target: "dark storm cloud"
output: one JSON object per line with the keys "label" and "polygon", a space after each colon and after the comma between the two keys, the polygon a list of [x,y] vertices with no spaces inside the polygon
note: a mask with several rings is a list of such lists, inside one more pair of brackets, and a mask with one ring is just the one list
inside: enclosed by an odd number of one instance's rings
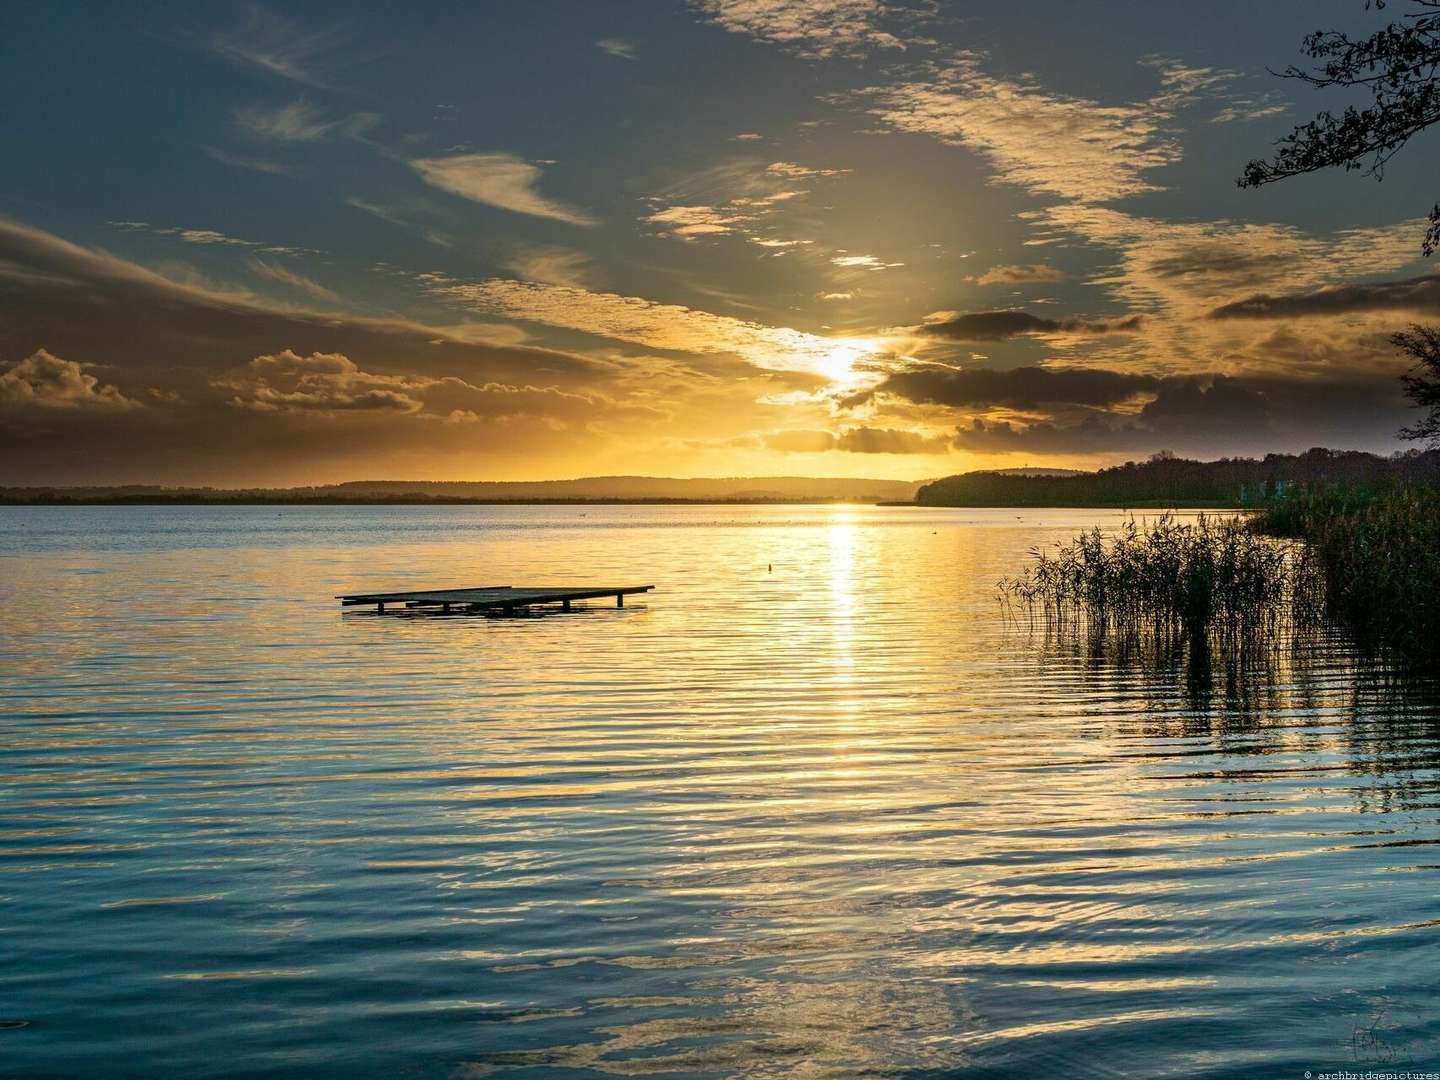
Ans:
{"label": "dark storm cloud", "polygon": [[1440,276],[1426,275],[1399,281],[1344,286],[1282,296],[1256,295],[1224,305],[1209,313],[1210,319],[1278,319],[1308,316],[1331,316],[1351,313],[1396,310],[1423,312],[1440,312]]}
{"label": "dark storm cloud", "polygon": [[922,326],[919,331],[926,336],[956,341],[1001,341],[1028,334],[1048,334],[1061,333],[1091,335],[1132,332],[1140,328],[1142,317],[1136,316],[1115,320],[1066,319],[1060,320],[1044,318],[1017,309],[964,314]]}
{"label": "dark storm cloud", "polygon": [[846,402],[852,406],[881,393],[888,393],[917,403],[967,407],[1006,407],[1024,410],[1053,405],[1110,406],[1158,389],[1162,380],[1155,376],[1102,369],[1027,366],[1006,370],[971,369],[963,370],[940,366],[925,366],[892,373],[878,386]]}
{"label": "dark storm cloud", "polygon": [[1384,448],[1392,443],[1395,430],[1406,421],[1407,411],[1395,380],[1381,375],[1366,381],[1320,382],[1264,377],[1232,377],[1216,375],[1163,378],[1152,400],[1136,413],[1075,409],[1051,411],[1047,418],[1025,423],[972,418],[959,425],[953,442],[957,449],[986,453],[1024,451],[1051,454],[1151,451],[1164,448],[1208,454],[1257,454],[1275,450],[1305,449],[1315,445],[1353,445]]}

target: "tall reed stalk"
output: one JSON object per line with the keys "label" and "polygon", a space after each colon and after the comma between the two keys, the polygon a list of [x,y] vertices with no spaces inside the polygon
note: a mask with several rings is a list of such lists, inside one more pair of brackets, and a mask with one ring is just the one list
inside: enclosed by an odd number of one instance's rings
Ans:
{"label": "tall reed stalk", "polygon": [[1002,596],[1025,609],[1057,621],[1084,621],[1093,631],[1217,637],[1273,635],[1294,621],[1311,619],[1317,607],[1313,564],[1299,546],[1260,535],[1240,518],[1201,516],[1191,524],[1166,515],[1146,526],[1132,520],[1113,534],[1094,528],[1052,552],[1032,550],[1033,562],[1024,574],[1000,583]]}
{"label": "tall reed stalk", "polygon": [[1273,535],[1303,538],[1323,576],[1326,611],[1352,631],[1362,644],[1428,667],[1440,664],[1440,490],[1429,486],[1399,486],[1379,489],[1323,489],[1304,491],[1269,508],[1256,517],[1253,527]]}

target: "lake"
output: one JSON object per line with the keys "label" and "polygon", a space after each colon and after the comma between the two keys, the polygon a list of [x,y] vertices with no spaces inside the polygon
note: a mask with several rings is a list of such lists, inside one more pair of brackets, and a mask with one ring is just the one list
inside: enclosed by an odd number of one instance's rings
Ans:
{"label": "lake", "polygon": [[[1434,692],[1364,669],[1341,636],[1325,635],[1238,660],[1127,652],[1034,630],[996,603],[995,581],[1024,567],[1028,549],[1126,519],[1120,512],[792,506],[560,507],[113,507],[0,509],[0,778],[0,1074],[19,1076],[559,1077],[564,1076],[1278,1076],[1439,1065],[1440,707]],[[331,595],[379,588],[654,583],[654,593],[546,618],[412,617],[341,611]]]}

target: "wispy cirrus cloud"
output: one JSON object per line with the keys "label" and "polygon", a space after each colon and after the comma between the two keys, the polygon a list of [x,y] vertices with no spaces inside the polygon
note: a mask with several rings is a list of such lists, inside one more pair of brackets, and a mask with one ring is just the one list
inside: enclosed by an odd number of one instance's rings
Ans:
{"label": "wispy cirrus cloud", "polygon": [[158,226],[142,221],[110,221],[111,226],[125,232],[147,233],[152,235],[170,238],[194,245],[244,248],[262,254],[291,256],[295,255],[320,254],[317,250],[299,246],[257,241],[235,237],[215,229],[172,226]]}
{"label": "wispy cirrus cloud", "polygon": [[251,272],[257,276],[280,284],[303,293],[313,298],[333,303],[338,302],[340,298],[337,293],[306,276],[284,266],[253,258],[248,265]]}
{"label": "wispy cirrus cloud", "polygon": [[508,267],[523,280],[570,287],[585,287],[588,283],[591,257],[584,252],[569,248],[543,245],[527,247],[517,252],[508,262]]}
{"label": "wispy cirrus cloud", "polygon": [[965,54],[936,68],[928,78],[869,87],[856,93],[871,115],[895,131],[927,135],[949,145],[971,147],[989,160],[997,181],[1038,193],[1087,202],[1116,200],[1156,189],[1146,173],[1181,159],[1181,148],[1161,130],[1162,117],[1152,103],[1107,105],[1089,99],[1052,92],[1031,79],[1009,80],[986,72],[979,54]]}
{"label": "wispy cirrus cloud", "polygon": [[334,134],[355,137],[362,135],[378,124],[381,118],[380,114],[371,112],[356,112],[343,117],[331,117],[322,109],[302,99],[279,107],[269,108],[254,106],[241,108],[235,112],[235,123],[247,136],[264,141],[289,142],[314,142]]}
{"label": "wispy cirrus cloud", "polygon": [[790,161],[760,162],[745,160],[728,162],[685,177],[651,199],[653,211],[642,219],[662,236],[688,241],[732,235],[764,248],[783,249],[811,243],[811,240],[779,235],[778,216],[793,203],[810,195],[810,189],[799,184],[838,177],[850,170],[804,165]]}
{"label": "wispy cirrus cloud", "polygon": [[708,22],[727,31],[777,46],[802,57],[822,60],[835,56],[859,56],[876,49],[905,49],[905,41],[881,27],[886,17],[905,13],[907,9],[900,5],[879,0],[692,0],[694,6]]}
{"label": "wispy cirrus cloud", "polygon": [[842,251],[830,258],[831,264],[842,269],[871,271],[891,269],[904,266],[904,262],[886,262],[877,256],[866,254],[849,253]]}
{"label": "wispy cirrus cloud", "polygon": [[542,195],[537,188],[543,173],[538,166],[507,153],[472,153],[413,159],[408,163],[428,184],[467,199],[516,213],[555,220],[578,226],[593,226],[598,222],[590,215]]}
{"label": "wispy cirrus cloud", "polygon": [[478,313],[535,322],[658,349],[703,354],[734,354],[761,369],[831,375],[837,368],[837,350],[861,355],[868,350],[850,343],[783,327],[775,327],[638,297],[502,279],[491,279],[475,283],[438,283],[429,290],[436,295],[460,302]]}
{"label": "wispy cirrus cloud", "polygon": [[595,46],[609,55],[617,58],[632,61],[636,59],[636,47],[635,43],[625,39],[613,37],[609,37],[595,41]]}
{"label": "wispy cirrus cloud", "polygon": [[1129,308],[1184,319],[1201,317],[1216,307],[1260,293],[1277,293],[1313,289],[1398,270],[1416,260],[1413,221],[1375,228],[1346,229],[1321,235],[1288,225],[1219,220],[1178,222],[1127,213],[1103,207],[1063,204],[1035,212],[1031,217],[1044,229],[1118,251],[1122,260],[1115,271],[1090,280],[1106,287]]}
{"label": "wispy cirrus cloud", "polygon": [[274,175],[289,176],[294,174],[290,167],[270,160],[235,154],[213,147],[203,147],[207,155],[216,161],[229,166]]}
{"label": "wispy cirrus cloud", "polygon": [[256,5],[247,8],[243,19],[231,27],[212,36],[211,45],[219,53],[234,61],[248,65],[285,79],[313,86],[325,86],[326,82],[319,68],[319,59],[337,43],[337,34],[334,30],[308,31],[295,22]]}
{"label": "wispy cirrus cloud", "polygon": [[1219,111],[1209,119],[1210,123],[1224,123],[1259,119],[1287,111],[1290,105],[1273,90],[1248,95],[1236,92],[1235,87],[1246,80],[1246,75],[1234,70],[1189,64],[1172,57],[1153,55],[1142,58],[1142,62],[1156,70],[1161,82],[1161,90],[1150,101],[1155,108],[1169,112],[1196,106],[1208,101],[1220,104]]}

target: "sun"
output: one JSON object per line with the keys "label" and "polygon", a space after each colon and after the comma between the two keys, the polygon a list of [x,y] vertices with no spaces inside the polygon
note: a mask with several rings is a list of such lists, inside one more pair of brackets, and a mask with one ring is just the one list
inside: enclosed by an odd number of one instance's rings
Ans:
{"label": "sun", "polygon": [[818,372],[840,387],[854,386],[863,381],[869,373],[856,370],[857,364],[865,358],[881,351],[880,346],[874,341],[864,338],[838,339],[819,359],[817,366]]}

